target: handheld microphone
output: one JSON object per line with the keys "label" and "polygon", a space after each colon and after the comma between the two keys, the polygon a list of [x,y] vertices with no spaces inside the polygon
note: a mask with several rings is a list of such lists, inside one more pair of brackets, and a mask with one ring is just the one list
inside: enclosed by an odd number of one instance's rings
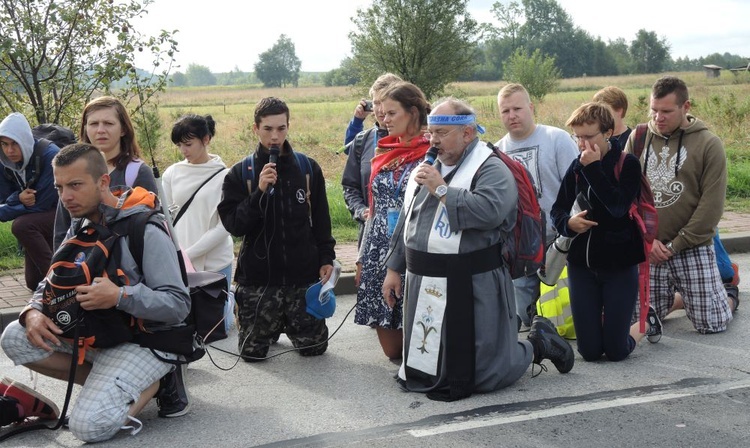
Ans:
{"label": "handheld microphone", "polygon": [[425,155],[425,159],[424,159],[423,163],[427,163],[431,165],[434,165],[436,159],[438,154],[439,149],[433,146],[429,148]]}
{"label": "handheld microphone", "polygon": [[[280,151],[279,147],[276,145],[274,145],[269,148],[270,155],[269,159],[269,163],[272,163],[277,164],[278,162]],[[273,183],[269,192],[269,196],[274,194],[274,190]]]}
{"label": "handheld microphone", "polygon": [[[428,149],[425,155],[425,157],[422,163],[425,163],[430,165],[434,165],[435,161],[436,161],[439,149],[433,146]],[[418,194],[421,189],[422,185],[421,184],[416,187],[414,194],[414,198]]]}

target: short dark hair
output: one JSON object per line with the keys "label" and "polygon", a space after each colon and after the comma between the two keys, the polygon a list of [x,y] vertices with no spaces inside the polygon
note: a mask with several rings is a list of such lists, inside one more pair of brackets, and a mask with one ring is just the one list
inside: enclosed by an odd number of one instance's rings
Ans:
{"label": "short dark hair", "polygon": [[98,179],[103,175],[108,173],[107,163],[102,153],[95,147],[89,143],[75,143],[64,147],[56,154],[52,160],[52,167],[63,167],[71,165],[80,159],[86,160],[87,164],[86,170],[94,179]]}
{"label": "short dark hair", "polygon": [[187,114],[179,118],[173,125],[171,133],[171,139],[174,144],[183,143],[193,138],[201,140],[208,135],[211,139],[215,134],[215,122],[211,115],[202,116],[195,114]]}
{"label": "short dark hair", "polygon": [[267,116],[285,114],[288,124],[290,116],[289,108],[283,100],[275,97],[267,97],[260,100],[256,105],[254,113],[254,121],[257,127],[263,118]]}
{"label": "short dark hair", "polygon": [[652,88],[652,97],[656,99],[660,99],[672,93],[675,93],[677,104],[681,105],[690,99],[689,98],[688,89],[684,81],[674,76],[664,76],[655,82]]}

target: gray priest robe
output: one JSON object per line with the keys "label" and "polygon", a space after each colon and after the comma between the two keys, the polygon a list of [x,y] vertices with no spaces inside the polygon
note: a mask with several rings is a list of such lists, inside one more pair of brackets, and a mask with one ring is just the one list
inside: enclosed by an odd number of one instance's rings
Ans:
{"label": "gray priest robe", "polygon": [[[513,284],[500,255],[500,248],[504,237],[514,224],[517,211],[517,188],[511,172],[486,144],[475,139],[467,148],[454,169],[443,176],[449,188],[444,205],[425,188],[418,188],[413,175],[408,184],[402,213],[391,241],[387,267],[401,273],[406,272],[404,312],[404,355],[399,374],[400,381],[409,391],[428,392],[429,398],[453,400],[469,396],[473,391],[487,392],[511,385],[526,371],[532,360],[533,350],[529,341],[518,341]],[[438,160],[435,167],[443,173],[447,171]]]}

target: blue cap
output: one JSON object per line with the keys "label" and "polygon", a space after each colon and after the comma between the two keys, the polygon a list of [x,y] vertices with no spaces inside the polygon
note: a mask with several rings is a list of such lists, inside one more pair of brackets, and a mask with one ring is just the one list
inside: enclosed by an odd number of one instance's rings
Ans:
{"label": "blue cap", "polygon": [[321,295],[322,284],[318,282],[309,287],[305,295],[306,299],[306,309],[307,313],[318,319],[323,319],[332,317],[335,311],[336,305],[336,298],[333,289],[329,289]]}

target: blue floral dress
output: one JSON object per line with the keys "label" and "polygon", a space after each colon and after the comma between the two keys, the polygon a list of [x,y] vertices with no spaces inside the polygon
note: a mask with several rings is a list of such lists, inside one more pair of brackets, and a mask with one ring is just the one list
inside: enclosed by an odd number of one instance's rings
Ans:
{"label": "blue floral dress", "polygon": [[[380,327],[392,329],[401,329],[403,322],[403,299],[399,299],[392,309],[388,307],[382,296],[382,287],[387,271],[384,264],[390,238],[388,219],[389,210],[401,210],[405,191],[411,171],[417,166],[417,161],[398,167],[394,170],[381,170],[374,178],[372,182],[372,194],[374,209],[369,228],[362,243],[362,267],[360,285],[357,294],[357,303],[355,311],[355,323],[372,327]],[[401,275],[401,291],[404,287],[404,275]]]}

